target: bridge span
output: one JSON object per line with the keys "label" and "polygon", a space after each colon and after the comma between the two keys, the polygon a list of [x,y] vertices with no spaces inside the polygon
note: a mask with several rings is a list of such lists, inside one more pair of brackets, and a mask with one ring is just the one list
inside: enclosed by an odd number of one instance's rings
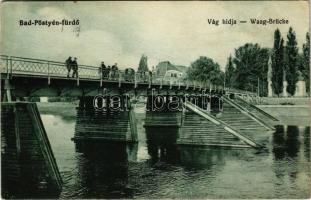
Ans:
{"label": "bridge span", "polygon": [[[154,74],[137,72],[133,74],[120,70],[116,71],[113,76],[105,77],[99,72],[98,67],[79,65],[79,72],[76,78],[67,78],[67,69],[64,63],[60,62],[1,55],[0,59],[2,100],[1,105],[1,131],[3,160],[6,181],[12,185],[18,185],[20,180],[26,178],[31,180],[30,185],[39,190],[61,190],[62,182],[50,144],[36,104],[24,101],[24,97],[79,97],[76,119],[75,132],[72,139],[76,144],[86,141],[92,142],[101,140],[134,144],[138,142],[137,123],[133,105],[138,96],[143,96],[145,100],[144,106],[146,110],[144,124],[145,132],[162,132],[167,129],[174,129],[177,135],[176,145],[189,146],[189,145],[232,148],[260,148],[264,146],[257,136],[274,129],[273,125],[277,119],[246,101],[249,98],[258,98],[257,94],[251,92],[225,88],[200,82],[186,80],[175,82],[166,81],[163,77],[159,77]],[[9,188],[12,193],[21,193],[24,191],[15,191],[16,188],[26,188],[23,186]]]}
{"label": "bridge span", "polygon": [[[67,77],[68,70],[65,63],[61,62],[38,59],[0,55],[2,102],[24,101],[23,97],[55,97],[59,96],[79,98],[79,105],[77,115],[81,120],[77,125],[77,135],[72,139],[76,140],[85,139],[108,139],[120,141],[137,142],[135,115],[132,104],[139,96],[143,96],[146,102],[146,115],[145,128],[165,126],[182,127],[191,119],[183,117],[186,110],[200,116],[197,121],[209,121],[213,124],[222,127],[221,130],[242,138],[249,133],[245,131],[245,125],[255,129],[266,130],[274,130],[273,123],[277,119],[246,101],[247,98],[258,98],[256,93],[234,89],[225,88],[221,85],[212,85],[206,82],[180,80],[176,82],[168,81],[164,78],[151,73],[137,72],[131,73],[127,70],[120,70],[110,71],[107,76],[102,73],[102,69],[93,66],[79,65],[78,70],[78,76],[74,78]],[[97,116],[97,127],[102,123],[107,122],[104,129],[87,129],[83,123],[85,118],[87,122],[92,118],[94,123]],[[217,146],[223,138],[218,138],[215,143],[213,136],[211,141],[206,142],[190,141],[184,142],[180,139],[179,144],[212,144]],[[241,139],[247,145],[259,146],[247,139]],[[85,133],[85,129],[90,131],[93,133]],[[190,122],[189,129],[193,129]],[[188,101],[192,105],[186,105]],[[116,124],[121,119],[120,124]],[[205,127],[210,127],[207,123]],[[94,113],[101,113],[100,115]]]}
{"label": "bridge span", "polygon": [[136,72],[132,74],[125,70],[119,70],[108,77],[104,77],[102,73],[99,73],[99,67],[83,65],[79,65],[78,72],[78,76],[74,78],[67,78],[67,70],[65,63],[61,62],[38,59],[1,55],[0,60],[2,87],[1,89],[4,93],[3,100],[9,99],[16,97],[43,96],[47,97],[64,96],[72,96],[76,97],[89,96],[93,96],[104,93],[109,94],[127,94],[147,96],[152,90],[160,94],[198,94],[202,93],[233,94],[246,97],[257,98],[257,94],[252,92],[229,88],[223,88],[223,85],[213,85],[207,82],[202,82],[186,80],[180,80],[176,82],[168,81],[162,76],[158,76],[153,73]]}

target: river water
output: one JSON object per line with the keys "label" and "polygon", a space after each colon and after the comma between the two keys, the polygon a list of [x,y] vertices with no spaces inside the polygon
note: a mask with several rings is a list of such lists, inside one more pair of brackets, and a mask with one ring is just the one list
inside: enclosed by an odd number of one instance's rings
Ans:
{"label": "river water", "polygon": [[63,111],[59,113],[55,112],[44,112],[41,116],[51,144],[64,183],[60,198],[310,198],[310,128],[306,126],[294,126],[280,125],[275,132],[267,135],[266,150],[242,149],[179,147],[175,144],[178,133],[176,129],[150,129],[146,131],[143,127],[144,113],[140,111],[136,115],[139,122],[138,127],[138,144],[130,145],[115,143],[92,142],[75,143],[70,139],[74,137],[76,117],[65,115]]}

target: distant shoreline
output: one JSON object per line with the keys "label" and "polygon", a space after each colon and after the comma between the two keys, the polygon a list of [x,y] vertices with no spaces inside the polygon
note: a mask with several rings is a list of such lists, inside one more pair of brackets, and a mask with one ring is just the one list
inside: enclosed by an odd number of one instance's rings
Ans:
{"label": "distant shoreline", "polygon": [[275,117],[280,120],[281,124],[293,125],[302,126],[310,126],[310,106],[306,105],[257,105],[257,107],[261,109]]}
{"label": "distant shoreline", "polygon": [[269,104],[265,105],[255,105],[259,108],[310,108],[310,106],[308,105],[284,105],[272,104]]}
{"label": "distant shoreline", "polygon": [[259,102],[254,103],[256,104],[264,106],[271,105],[278,105],[283,106],[290,105],[303,105],[308,106],[310,105],[310,101],[311,99],[308,97],[283,97],[279,98],[275,97],[261,97],[259,101]]}
{"label": "distant shoreline", "polygon": [[78,105],[77,103],[65,102],[38,102],[36,103],[39,110],[40,114],[52,114],[61,116],[66,117],[76,117],[76,108]]}

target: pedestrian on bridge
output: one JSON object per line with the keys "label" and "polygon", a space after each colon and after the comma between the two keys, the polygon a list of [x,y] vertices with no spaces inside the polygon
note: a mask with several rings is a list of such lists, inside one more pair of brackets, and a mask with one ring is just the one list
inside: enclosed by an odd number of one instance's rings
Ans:
{"label": "pedestrian on bridge", "polygon": [[149,70],[149,81],[152,85],[152,71]]}
{"label": "pedestrian on bridge", "polygon": [[105,81],[108,77],[107,74],[107,68],[105,64],[103,63],[105,62],[101,62],[101,65],[99,69],[99,73],[102,77]]}
{"label": "pedestrian on bridge", "polygon": [[65,61],[65,63],[67,70],[67,78],[69,78],[70,73],[72,66],[72,61],[73,63],[71,56]]}
{"label": "pedestrian on bridge", "polygon": [[72,66],[71,64],[73,71],[72,78],[76,77],[77,79],[78,77],[78,68],[77,59],[75,56],[74,61],[72,61]]}
{"label": "pedestrian on bridge", "polygon": [[110,76],[114,79],[118,78],[117,77],[117,74],[118,70],[117,63],[115,63],[111,68],[112,75]]}
{"label": "pedestrian on bridge", "polygon": [[110,74],[111,70],[111,68],[108,64],[107,71],[107,79],[108,81],[111,76],[111,72]]}

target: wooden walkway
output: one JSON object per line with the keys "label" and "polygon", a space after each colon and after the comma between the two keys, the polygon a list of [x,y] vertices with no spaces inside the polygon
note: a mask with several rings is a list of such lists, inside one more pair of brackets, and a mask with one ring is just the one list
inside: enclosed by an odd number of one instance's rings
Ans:
{"label": "wooden walkway", "polygon": [[[189,91],[190,90],[199,92],[213,90],[224,91],[228,94],[240,94],[250,96],[257,96],[257,93],[230,88],[223,88],[223,84],[215,85],[211,88],[209,84],[205,82],[185,80],[181,79],[174,83],[168,80],[166,80],[164,76],[159,76],[156,74],[142,73],[139,71],[130,74],[124,70],[108,71],[108,77],[104,77],[103,73],[99,73],[99,68],[96,66],[83,65],[79,64],[78,77],[74,78],[67,78],[67,69],[64,62],[21,57],[6,55],[0,55],[0,67],[4,69],[0,73],[2,80],[7,80],[7,83],[2,83],[3,85],[7,84],[11,84],[15,86],[14,90],[16,91],[20,89],[20,95],[26,95],[24,90],[28,90],[26,96],[32,93],[35,88],[36,97],[40,93],[39,88],[44,90],[41,92],[51,89],[47,92],[42,93],[46,96],[54,96],[65,95],[69,92],[67,88],[63,92],[62,88],[71,85],[72,95],[77,96],[82,96],[86,90],[80,92],[81,87],[86,87],[88,92],[92,92],[90,89],[96,90],[103,87],[108,88],[124,88],[145,89],[158,88],[167,93],[167,90],[178,91]],[[80,87],[73,87],[74,85]],[[60,90],[56,92],[55,90]],[[19,93],[14,94],[18,95]]]}

